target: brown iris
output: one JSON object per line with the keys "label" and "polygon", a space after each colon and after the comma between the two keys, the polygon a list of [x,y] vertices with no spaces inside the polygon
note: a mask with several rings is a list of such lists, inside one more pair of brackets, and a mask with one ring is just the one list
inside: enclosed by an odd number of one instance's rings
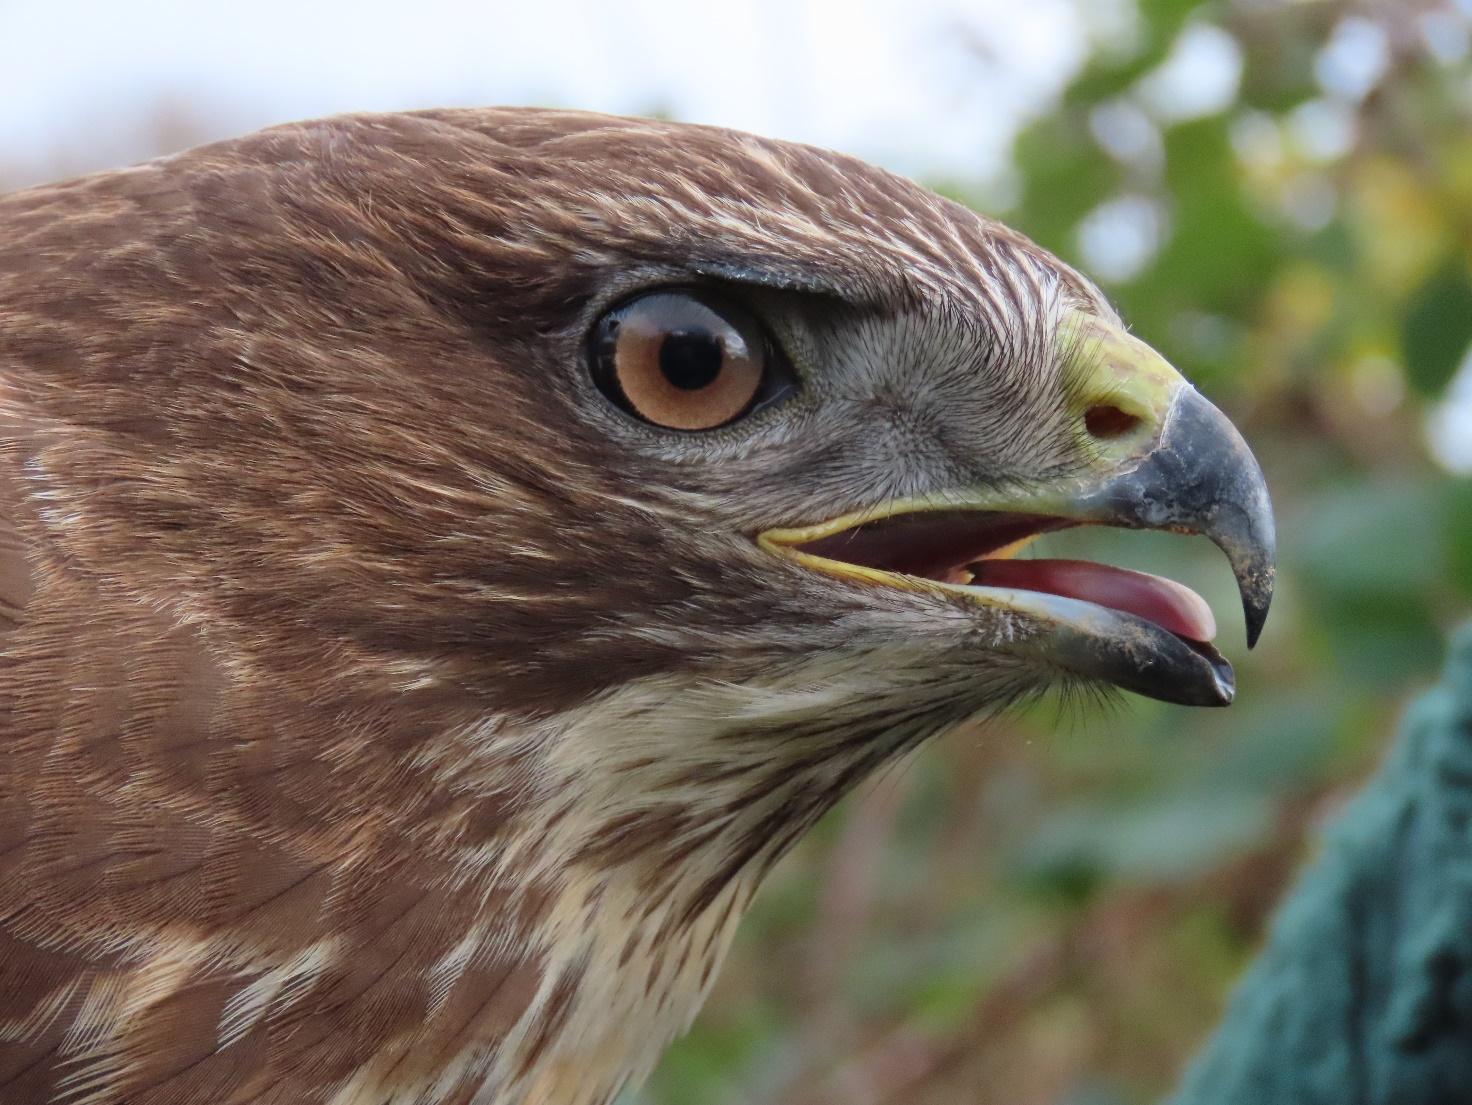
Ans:
{"label": "brown iris", "polygon": [[759,322],[747,311],[726,299],[697,291],[662,290],[633,299],[603,316],[594,332],[593,359],[594,377],[603,392],[632,414],[654,425],[677,430],[705,430],[725,425],[753,409],[769,386],[774,350]]}

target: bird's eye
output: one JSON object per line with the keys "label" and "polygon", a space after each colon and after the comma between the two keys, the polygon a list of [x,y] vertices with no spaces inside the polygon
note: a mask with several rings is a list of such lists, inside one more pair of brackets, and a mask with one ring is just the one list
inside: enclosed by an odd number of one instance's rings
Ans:
{"label": "bird's eye", "polygon": [[591,361],[595,381],[604,394],[634,416],[660,427],[687,431],[706,430],[723,426],[786,393],[792,386],[792,372],[764,329],[749,312],[727,300],[698,291],[666,290],[648,293],[626,302],[601,318],[592,335]]}

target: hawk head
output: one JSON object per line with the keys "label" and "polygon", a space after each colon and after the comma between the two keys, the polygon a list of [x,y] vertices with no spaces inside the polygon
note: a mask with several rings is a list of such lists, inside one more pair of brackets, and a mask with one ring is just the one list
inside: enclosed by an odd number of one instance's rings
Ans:
{"label": "hawk head", "polygon": [[139,167],[0,198],[0,731],[8,745],[0,774],[0,1089],[81,1102],[601,1102],[643,1072],[694,1012],[759,878],[813,821],[876,767],[937,732],[1062,682],[1106,683],[1181,704],[1226,705],[1234,688],[1205,603],[1178,584],[1097,564],[1011,558],[1032,537],[1073,525],[1112,525],[1208,535],[1233,564],[1254,638],[1273,590],[1273,528],[1261,473],[1231,424],[1121,323],[1088,280],[1008,228],[850,157],[723,130],[555,111],[498,110],[345,117],[275,129]]}

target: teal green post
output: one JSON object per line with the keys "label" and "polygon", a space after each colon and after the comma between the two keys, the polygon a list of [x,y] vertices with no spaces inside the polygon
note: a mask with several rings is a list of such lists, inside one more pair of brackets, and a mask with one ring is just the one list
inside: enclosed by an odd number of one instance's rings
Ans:
{"label": "teal green post", "polygon": [[1457,635],[1441,684],[1414,703],[1385,765],[1326,833],[1322,848],[1275,918],[1264,950],[1240,983],[1222,1022],[1166,1105],[1472,1105],[1472,626]]}

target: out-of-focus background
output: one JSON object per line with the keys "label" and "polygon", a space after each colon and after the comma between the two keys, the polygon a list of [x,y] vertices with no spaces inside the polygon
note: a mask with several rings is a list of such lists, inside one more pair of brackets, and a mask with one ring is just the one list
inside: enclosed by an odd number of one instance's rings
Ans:
{"label": "out-of-focus background", "polygon": [[[1054,705],[943,740],[863,788],[781,867],[762,895],[702,1017],[636,1101],[644,1105],[955,1105],[1127,1105],[1159,1096],[1208,1028],[1317,826],[1373,767],[1407,693],[1431,679],[1446,632],[1472,597],[1472,0],[1290,3],[1283,0],[763,0],[743,6],[681,2],[262,0],[243,5],[0,0],[0,187],[14,187],[141,159],[280,121],[347,110],[522,102],[674,116],[842,148],[911,175],[1019,227],[1099,279],[1133,325],[1234,417],[1258,452],[1276,497],[1282,550],[1282,590],[1259,650],[1244,655],[1226,566],[1210,547],[1140,534],[1087,534],[1091,553],[1187,579],[1214,600],[1241,680],[1238,706],[1198,713],[1130,699],[1107,712]],[[1058,555],[1080,537],[1058,535],[1046,550]]]}

